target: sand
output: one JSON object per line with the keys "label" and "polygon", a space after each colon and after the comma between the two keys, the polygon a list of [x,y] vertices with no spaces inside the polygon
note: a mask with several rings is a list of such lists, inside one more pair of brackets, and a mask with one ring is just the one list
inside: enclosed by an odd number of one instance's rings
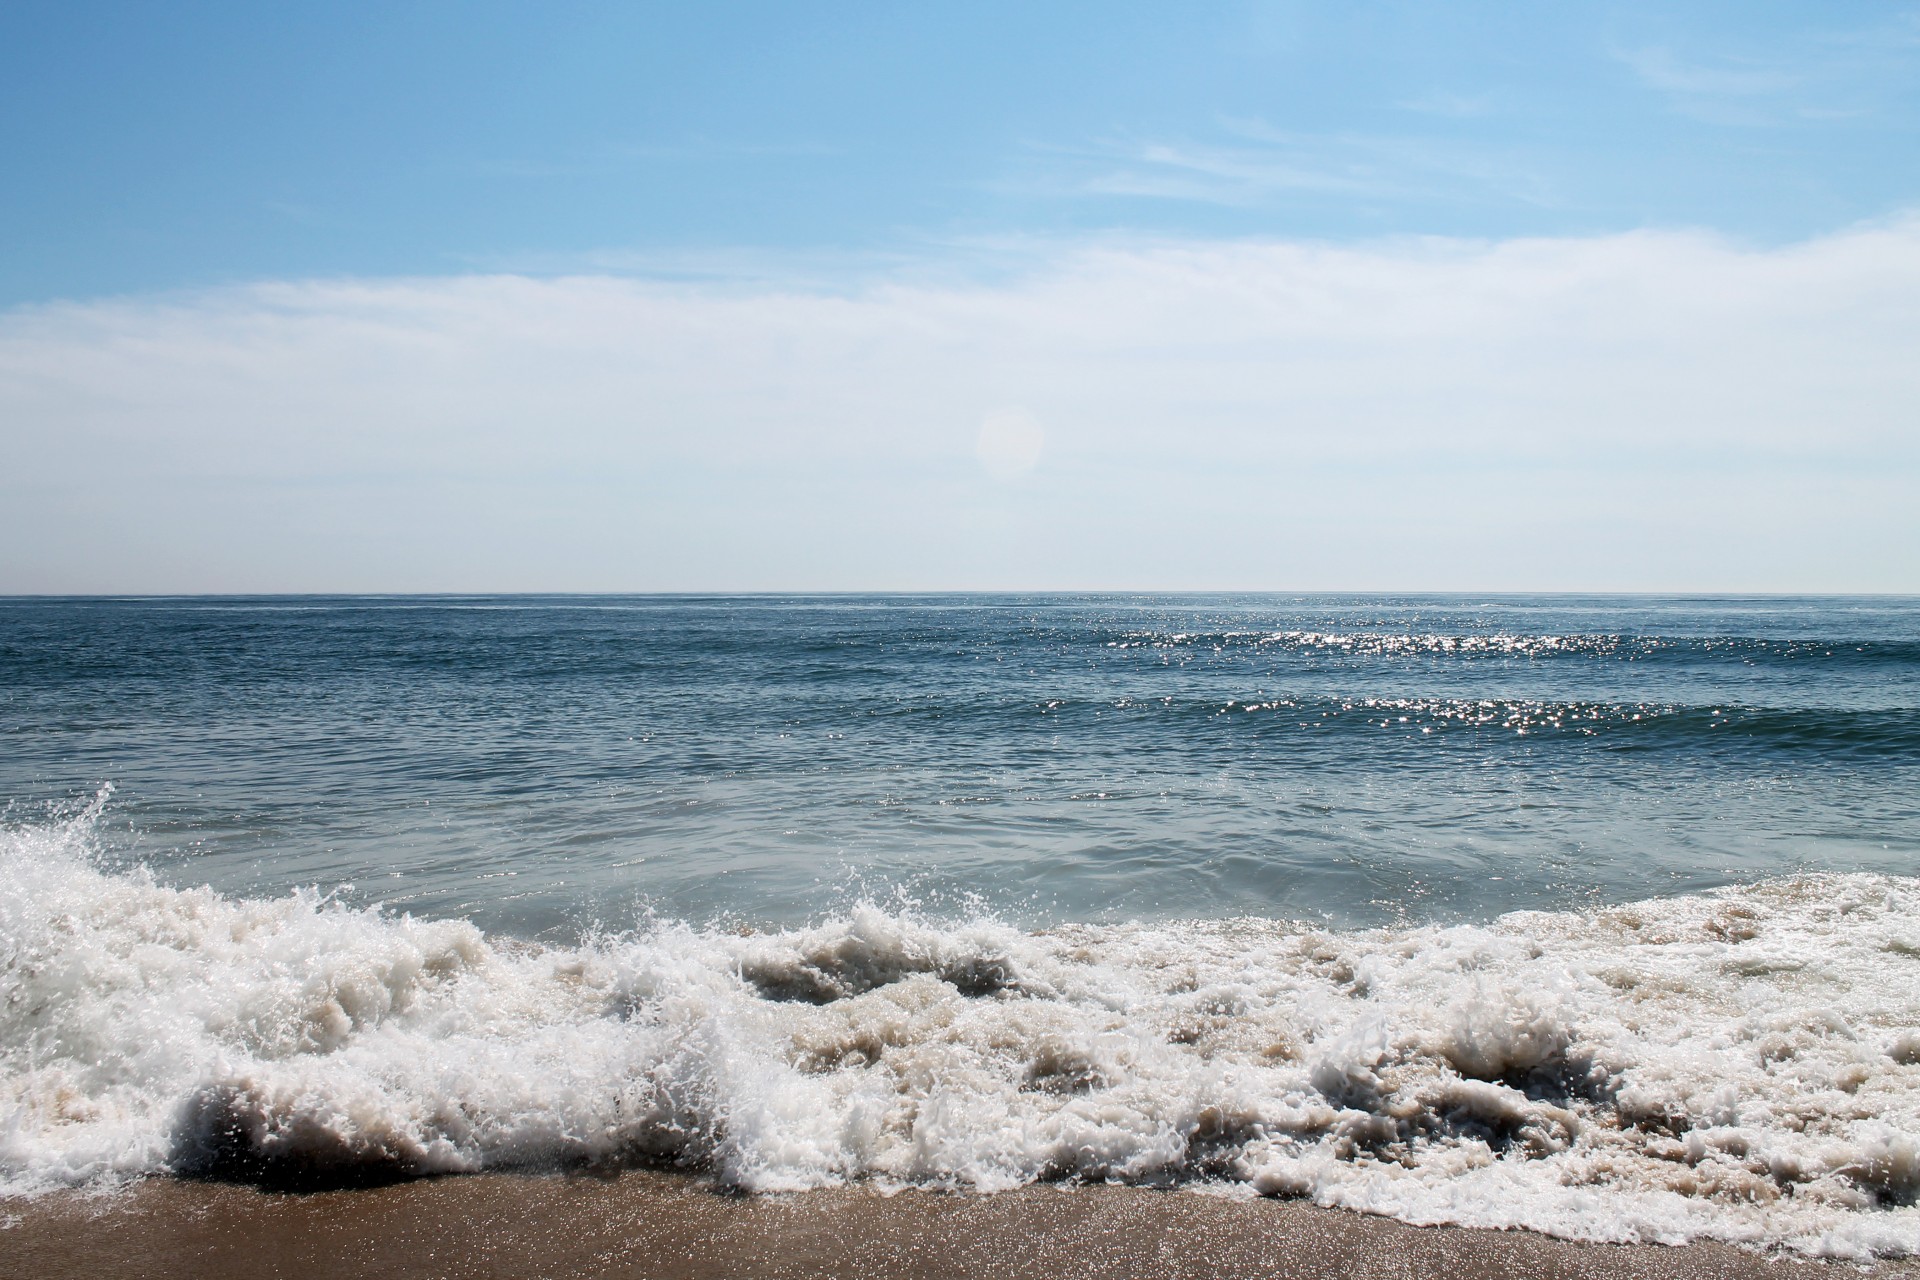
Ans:
{"label": "sand", "polygon": [[[155,1179],[115,1193],[62,1193],[0,1209],[0,1277],[42,1280],[71,1277],[655,1277],[886,1277],[898,1280],[942,1277],[1296,1277],[1346,1280],[1445,1275],[1467,1280],[1647,1277],[1807,1280],[1860,1276],[1861,1267],[1765,1258],[1726,1246],[1614,1246],[1573,1244],[1527,1233],[1426,1227],[1290,1202],[1136,1188],[1039,1186],[997,1195],[908,1192],[888,1196],[858,1188],[765,1197],[728,1195],[688,1176],[630,1172],[616,1178],[492,1175],[424,1180],[375,1188],[305,1194],[270,1193],[243,1186]],[[1920,1277],[1920,1261],[1872,1267],[1880,1277]]]}

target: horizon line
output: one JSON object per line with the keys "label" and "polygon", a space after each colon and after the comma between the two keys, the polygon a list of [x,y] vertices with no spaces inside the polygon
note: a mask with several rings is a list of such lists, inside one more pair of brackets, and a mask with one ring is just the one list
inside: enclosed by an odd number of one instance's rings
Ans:
{"label": "horizon line", "polygon": [[1512,588],[1490,589],[1457,588],[1361,589],[1317,588],[979,588],[862,588],[728,589],[459,590],[375,591],[325,590],[172,592],[0,592],[0,604],[67,601],[100,602],[333,599],[340,600],[581,599],[676,599],[929,597],[1223,596],[1370,597],[1407,596],[1558,597],[1607,597],[1625,599],[1875,599],[1920,601],[1920,591]]}

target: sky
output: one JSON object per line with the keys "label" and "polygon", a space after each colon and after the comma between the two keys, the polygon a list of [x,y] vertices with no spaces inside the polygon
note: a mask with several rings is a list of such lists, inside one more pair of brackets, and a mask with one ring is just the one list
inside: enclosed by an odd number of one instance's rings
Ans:
{"label": "sky", "polygon": [[157,5],[13,0],[0,14],[0,593],[278,591],[1062,589],[1920,591],[1920,7],[1895,4],[501,4]]}

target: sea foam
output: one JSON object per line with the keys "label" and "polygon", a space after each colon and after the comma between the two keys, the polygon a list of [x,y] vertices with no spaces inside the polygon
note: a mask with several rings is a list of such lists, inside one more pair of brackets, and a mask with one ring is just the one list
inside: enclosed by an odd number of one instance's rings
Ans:
{"label": "sea foam", "polygon": [[489,1169],[679,1163],[756,1192],[857,1180],[993,1190],[1059,1177],[1238,1188],[1435,1223],[1524,1228],[1591,1240],[1676,1242],[1703,1237],[1850,1258],[1920,1253],[1920,879],[1825,874],[1582,912],[1510,914],[1489,924],[1341,932],[1257,919],[1022,930],[991,920],[935,922],[863,905],[810,928],[758,934],[663,923],[562,948],[490,938],[467,922],[400,918],[305,893],[259,901],[161,885],[143,870],[109,870],[92,853],[94,813],[0,832],[0,1186],[13,1195],[168,1172],[311,1185]]}

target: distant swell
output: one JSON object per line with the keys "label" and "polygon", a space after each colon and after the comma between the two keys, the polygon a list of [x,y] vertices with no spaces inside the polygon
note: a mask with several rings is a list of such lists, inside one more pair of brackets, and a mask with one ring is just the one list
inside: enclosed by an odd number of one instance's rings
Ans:
{"label": "distant swell", "polygon": [[989,920],[936,923],[863,906],[811,929],[745,934],[664,924],[563,949],[491,939],[466,922],[400,919],[300,895],[257,901],[171,888],[95,865],[91,815],[0,833],[0,1176],[11,1193],[165,1172],[289,1185],[333,1185],[483,1169],[667,1163],[700,1168],[748,1191],[809,1187],[853,1179],[999,1190],[1039,1179],[1216,1182],[1423,1221],[1526,1228],[1593,1240],[1718,1239],[1853,1258],[1920,1252],[1920,879],[1824,875],[1583,913],[1517,913],[1487,925],[1335,933],[1261,919],[1059,929],[1035,935]]}

